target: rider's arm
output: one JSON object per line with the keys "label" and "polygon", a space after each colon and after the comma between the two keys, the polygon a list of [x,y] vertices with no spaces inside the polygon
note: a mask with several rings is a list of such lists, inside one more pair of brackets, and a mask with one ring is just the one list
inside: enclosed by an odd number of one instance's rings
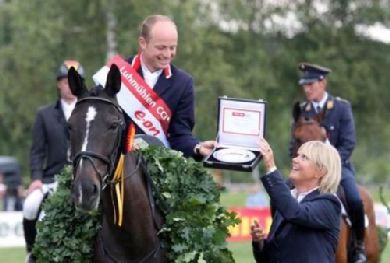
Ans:
{"label": "rider's arm", "polygon": [[40,109],[37,113],[34,125],[32,131],[32,143],[30,155],[30,164],[32,181],[37,180],[42,180],[43,174],[43,169],[45,161],[46,143],[47,143],[44,126],[43,117],[41,110]]}
{"label": "rider's arm", "polygon": [[339,125],[339,138],[336,147],[340,154],[343,163],[349,160],[351,156],[356,143],[356,136],[354,120],[351,106],[349,102],[342,102],[343,107],[340,114],[342,114]]}
{"label": "rider's arm", "polygon": [[181,94],[176,95],[181,97],[175,109],[172,113],[172,117],[170,125],[168,132],[169,134],[168,139],[171,145],[172,149],[177,150],[183,152],[185,156],[194,156],[194,149],[196,145],[199,141],[192,135],[192,130],[195,124],[194,101],[194,91],[192,78],[185,78],[183,84],[184,88],[180,90]]}

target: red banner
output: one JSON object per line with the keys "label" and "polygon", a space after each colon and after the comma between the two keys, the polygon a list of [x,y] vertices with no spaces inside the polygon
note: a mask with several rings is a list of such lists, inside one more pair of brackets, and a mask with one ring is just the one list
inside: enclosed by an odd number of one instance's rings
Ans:
{"label": "red banner", "polygon": [[238,217],[241,219],[241,223],[234,227],[230,227],[229,230],[231,236],[226,240],[230,242],[233,241],[250,241],[251,239],[250,231],[250,227],[255,220],[262,226],[268,235],[272,221],[271,213],[269,207],[264,208],[230,208],[227,210],[236,212]]}
{"label": "red banner", "polygon": [[156,92],[150,87],[147,84],[138,73],[134,70],[132,66],[125,61],[120,55],[115,55],[107,64],[107,66],[111,66],[112,64],[116,64],[120,70],[122,83],[126,84],[124,85],[149,112],[160,122],[163,129],[166,135],[171,117],[171,111],[167,104],[162,100]]}

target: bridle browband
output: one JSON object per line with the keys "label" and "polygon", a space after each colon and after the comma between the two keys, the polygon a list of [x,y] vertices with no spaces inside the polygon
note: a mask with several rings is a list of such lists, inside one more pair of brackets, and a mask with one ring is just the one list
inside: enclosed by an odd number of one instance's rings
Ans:
{"label": "bridle browband", "polygon": [[[81,151],[77,153],[74,157],[72,163],[75,172],[80,162],[80,161],[84,159],[90,162],[96,173],[97,173],[102,184],[102,189],[105,189],[108,184],[112,183],[110,180],[115,168],[120,155],[121,151],[122,138],[125,131],[125,121],[123,116],[123,112],[121,108],[111,100],[105,98],[89,96],[81,99],[77,101],[76,106],[82,103],[87,102],[96,101],[106,103],[112,106],[117,110],[121,117],[120,124],[120,130],[115,140],[114,149],[118,149],[115,151],[108,157],[94,152],[88,151]],[[97,159],[105,164],[107,168],[104,176],[97,168],[94,159]],[[136,166],[136,170],[138,169]]]}

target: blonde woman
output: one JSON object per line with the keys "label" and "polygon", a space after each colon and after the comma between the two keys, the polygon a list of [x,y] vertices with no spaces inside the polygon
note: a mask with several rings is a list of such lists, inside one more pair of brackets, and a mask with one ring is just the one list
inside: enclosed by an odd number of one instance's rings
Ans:
{"label": "blonde woman", "polygon": [[275,209],[272,225],[268,236],[265,240],[262,228],[257,224],[252,225],[251,230],[253,251],[256,262],[282,262],[286,263],[325,262],[334,262],[341,216],[341,205],[335,194],[341,178],[341,160],[337,151],[332,145],[317,141],[311,141],[304,144],[299,148],[297,156],[293,159],[291,171],[289,177],[295,186],[291,191],[282,177],[275,164],[272,149],[265,139],[260,139],[260,150],[266,170],[266,174],[260,178],[266,190]]}

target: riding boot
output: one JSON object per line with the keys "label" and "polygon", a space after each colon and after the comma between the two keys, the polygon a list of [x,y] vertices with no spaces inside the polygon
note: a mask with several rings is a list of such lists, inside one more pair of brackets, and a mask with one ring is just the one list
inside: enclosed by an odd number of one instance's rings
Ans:
{"label": "riding boot", "polygon": [[362,240],[356,240],[356,241],[354,249],[354,253],[353,260],[352,262],[357,263],[366,263],[367,261],[366,253],[365,252],[364,241]]}
{"label": "riding boot", "polygon": [[359,226],[360,225],[355,225],[354,231],[355,237],[355,242],[353,250],[354,251],[353,256],[353,261],[351,262],[358,263],[366,263],[367,261],[364,242],[365,232],[364,219],[363,221],[363,225]]}
{"label": "riding boot", "polygon": [[30,220],[23,218],[23,226],[25,241],[26,245],[26,249],[28,253],[26,260],[26,263],[35,263],[35,259],[32,254],[32,249],[35,242],[36,234],[36,220]]}

